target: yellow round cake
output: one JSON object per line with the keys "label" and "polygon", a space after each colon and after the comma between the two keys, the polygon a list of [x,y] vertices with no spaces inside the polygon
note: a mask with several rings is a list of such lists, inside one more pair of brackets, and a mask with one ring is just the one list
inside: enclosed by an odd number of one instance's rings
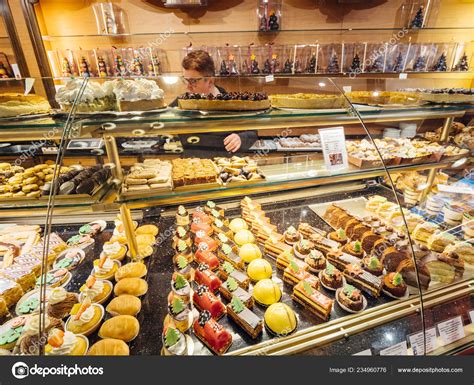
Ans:
{"label": "yellow round cake", "polygon": [[265,326],[269,332],[278,336],[284,336],[288,335],[292,333],[296,330],[297,326],[297,321],[296,316],[293,310],[287,305],[283,303],[275,303],[268,307],[264,315],[264,322]]}
{"label": "yellow round cake", "polygon": [[282,294],[280,289],[278,285],[270,279],[263,279],[255,284],[253,292],[253,296],[256,302],[264,306],[268,306],[280,301]]}
{"label": "yellow round cake", "polygon": [[241,246],[247,243],[252,243],[256,240],[252,233],[248,230],[242,229],[237,232],[234,236],[234,240],[237,245]]}
{"label": "yellow round cake", "polygon": [[239,251],[239,255],[242,259],[244,262],[249,263],[257,259],[262,258],[262,254],[260,248],[255,244],[251,243],[247,243],[242,245]]}
{"label": "yellow round cake", "polygon": [[269,279],[272,275],[272,268],[270,263],[266,259],[261,258],[251,261],[247,268],[247,274],[252,281],[259,281],[263,279]]}

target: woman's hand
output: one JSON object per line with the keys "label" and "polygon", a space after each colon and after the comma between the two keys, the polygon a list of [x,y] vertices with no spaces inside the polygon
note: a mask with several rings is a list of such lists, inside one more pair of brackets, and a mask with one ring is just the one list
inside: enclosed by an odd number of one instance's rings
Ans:
{"label": "woman's hand", "polygon": [[240,136],[234,133],[225,138],[223,144],[224,142],[225,149],[230,152],[235,152],[239,150],[241,146],[242,142]]}

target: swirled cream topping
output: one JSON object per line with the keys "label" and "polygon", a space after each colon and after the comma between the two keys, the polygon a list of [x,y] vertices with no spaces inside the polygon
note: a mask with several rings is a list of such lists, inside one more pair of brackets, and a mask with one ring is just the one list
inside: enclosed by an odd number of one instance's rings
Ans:
{"label": "swirled cream topping", "polygon": [[104,243],[103,249],[103,253],[108,256],[118,254],[120,251],[122,247],[122,246],[118,241],[114,241],[116,242],[105,244]]}
{"label": "swirled cream topping", "polygon": [[58,288],[53,289],[51,293],[48,298],[48,303],[52,305],[59,303],[65,300],[67,296],[67,291],[62,287],[56,287]]}
{"label": "swirled cream topping", "polygon": [[[38,335],[39,333],[40,319],[40,315],[38,314],[29,318],[26,323],[25,326],[24,332],[29,335]],[[45,323],[42,328],[43,330],[48,328],[50,324],[50,321],[47,316],[45,319]]]}
{"label": "swirled cream topping", "polygon": [[89,306],[81,315],[80,318],[76,322],[80,324],[85,324],[89,322],[93,319],[95,313],[94,308],[93,306]]}
{"label": "swirled cream topping", "polygon": [[53,347],[50,351],[45,354],[49,355],[69,355],[74,348],[77,342],[77,338],[75,334],[71,332],[67,331],[64,332],[64,333],[62,346],[57,347]]}
{"label": "swirled cream topping", "polygon": [[97,296],[103,292],[104,288],[104,282],[100,280],[96,280],[93,285],[89,288],[85,288],[83,292],[84,295],[88,297],[92,300]]}

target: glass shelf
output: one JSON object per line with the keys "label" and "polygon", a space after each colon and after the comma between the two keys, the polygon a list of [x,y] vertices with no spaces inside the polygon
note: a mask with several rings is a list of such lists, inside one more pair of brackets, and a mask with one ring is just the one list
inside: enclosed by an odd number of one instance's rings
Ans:
{"label": "glass shelf", "polygon": [[[128,33],[111,35],[95,34],[56,35],[42,35],[43,40],[59,39],[64,38],[87,38],[91,37],[106,38],[114,38],[142,36],[177,35],[204,35],[227,34],[257,33],[264,35],[274,35],[280,33],[310,33],[308,32],[328,33],[363,32],[386,31],[399,31],[404,29],[406,27],[383,27],[379,28],[375,27],[376,28],[322,28],[300,29],[284,29],[277,31],[267,31],[263,32],[256,30],[238,30],[216,31],[185,31],[171,32],[167,31],[157,32]],[[409,29],[409,31],[414,33],[436,31],[457,31],[474,30],[474,27],[470,26],[464,27],[431,27],[420,29]]]}

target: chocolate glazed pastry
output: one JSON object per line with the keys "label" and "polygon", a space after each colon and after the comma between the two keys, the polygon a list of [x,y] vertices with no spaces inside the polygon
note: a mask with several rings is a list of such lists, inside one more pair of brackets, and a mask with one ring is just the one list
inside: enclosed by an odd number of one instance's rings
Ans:
{"label": "chocolate glazed pastry", "polygon": [[388,247],[382,255],[381,261],[385,267],[388,272],[392,272],[396,271],[397,267],[399,266],[400,262],[406,259],[409,259],[409,255],[406,252],[397,250],[395,247]]}
{"label": "chocolate glazed pastry", "polygon": [[[400,262],[396,272],[400,272],[405,282],[411,286],[418,287],[416,273],[413,259],[406,259]],[[425,265],[419,261],[417,261],[418,276],[421,290],[427,290],[429,286],[431,280],[431,276],[429,271]]]}

